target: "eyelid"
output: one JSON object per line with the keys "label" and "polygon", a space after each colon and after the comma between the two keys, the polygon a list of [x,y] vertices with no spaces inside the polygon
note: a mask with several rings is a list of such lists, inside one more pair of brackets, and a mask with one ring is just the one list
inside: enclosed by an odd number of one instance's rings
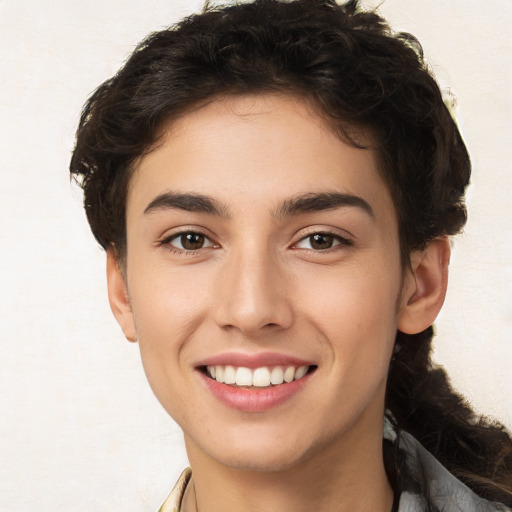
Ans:
{"label": "eyelid", "polygon": [[[350,235],[340,233],[339,230],[331,228],[313,227],[301,230],[295,241],[290,248],[300,250],[309,251],[317,253],[325,253],[331,250],[335,250],[340,247],[349,247],[353,245],[353,237]],[[324,235],[332,237],[338,242],[331,247],[326,249],[301,248],[297,245],[315,235]]]}
{"label": "eyelid", "polygon": [[[170,233],[167,233],[157,241],[157,245],[169,248],[178,253],[193,254],[204,249],[209,249],[213,247],[219,247],[219,245],[210,234],[207,234],[205,230],[196,226],[183,226],[175,229]],[[197,234],[203,236],[209,243],[209,244],[198,249],[192,250],[177,247],[171,243],[175,240],[187,234]]]}

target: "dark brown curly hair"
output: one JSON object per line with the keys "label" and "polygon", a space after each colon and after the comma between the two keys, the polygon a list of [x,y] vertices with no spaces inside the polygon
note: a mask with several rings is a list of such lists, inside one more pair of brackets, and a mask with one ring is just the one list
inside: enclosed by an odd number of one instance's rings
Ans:
{"label": "dark brown curly hair", "polygon": [[[355,0],[339,6],[334,0],[259,0],[246,4],[210,7],[165,30],[151,34],[139,45],[120,71],[96,90],[83,109],[70,169],[84,191],[84,203],[90,226],[97,240],[105,248],[114,245],[122,257],[126,244],[125,201],[134,161],[155,148],[162,125],[185,115],[190,109],[219,95],[274,92],[296,94],[312,102],[341,138],[357,145],[352,128],[363,128],[371,132],[383,176],[391,192],[398,217],[402,259],[407,264],[410,252],[441,236],[454,235],[462,229],[466,220],[464,193],[470,177],[470,161],[464,143],[434,79],[424,62],[420,44],[411,34],[395,34],[377,13],[360,11]],[[409,431],[451,471],[481,496],[512,505],[512,441],[503,426],[476,416],[462,398],[451,389],[445,371],[433,366],[430,357],[433,328],[416,335],[397,333],[396,350],[390,365],[386,405],[398,427]]]}

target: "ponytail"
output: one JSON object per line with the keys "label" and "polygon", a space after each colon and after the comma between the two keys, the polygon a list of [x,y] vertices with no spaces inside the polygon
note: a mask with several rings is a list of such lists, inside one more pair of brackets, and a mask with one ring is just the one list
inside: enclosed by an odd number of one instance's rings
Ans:
{"label": "ponytail", "polygon": [[512,439],[503,425],[476,414],[462,397],[452,389],[446,371],[433,365],[431,359],[431,347],[434,331],[432,326],[419,334],[409,335],[398,332],[395,353],[391,361],[386,400],[387,409],[391,412],[398,428],[409,432],[451,472],[477,494],[486,499],[500,502],[508,506],[512,506]]}

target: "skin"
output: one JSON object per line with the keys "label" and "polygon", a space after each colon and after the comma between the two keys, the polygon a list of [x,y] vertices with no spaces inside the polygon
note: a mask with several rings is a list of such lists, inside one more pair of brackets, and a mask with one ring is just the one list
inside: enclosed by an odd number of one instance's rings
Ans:
{"label": "skin", "polygon": [[[139,342],[144,368],[155,395],[183,430],[194,479],[185,503],[197,502],[200,512],[227,510],[252,511],[374,511],[391,509],[392,493],[384,471],[382,456],[382,425],[386,377],[397,328],[409,333],[419,332],[432,323],[444,299],[449,251],[447,240],[437,240],[420,253],[412,253],[410,269],[401,267],[397,223],[392,199],[379,173],[375,152],[350,147],[339,139],[306,101],[292,97],[267,95],[220,98],[190,113],[168,127],[158,148],[141,160],[136,167],[127,198],[127,253],[121,265],[113,248],[107,254],[110,305],[127,338]],[[226,406],[213,396],[196,366],[199,360],[231,351],[247,354],[276,352],[313,362],[317,367],[301,390],[282,404],[262,412],[243,412]],[[311,193],[341,194],[362,199],[370,208],[350,203],[323,210],[284,212],[292,199]],[[214,200],[220,215],[168,206],[147,209],[161,194],[201,194]],[[192,232],[204,234],[204,244],[194,251],[184,251],[180,234]],[[327,233],[325,248],[313,244],[312,234]]]}

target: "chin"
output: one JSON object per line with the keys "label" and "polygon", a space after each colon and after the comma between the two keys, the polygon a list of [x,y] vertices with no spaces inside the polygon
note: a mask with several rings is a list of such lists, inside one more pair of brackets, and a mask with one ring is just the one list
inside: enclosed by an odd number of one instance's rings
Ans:
{"label": "chin", "polygon": [[303,464],[321,450],[321,443],[304,443],[308,436],[278,436],[258,435],[254,433],[250,436],[246,435],[230,436],[224,440],[208,446],[199,447],[200,451],[207,454],[210,458],[228,468],[245,471],[256,472],[277,472],[286,471]]}
{"label": "chin", "polygon": [[271,451],[259,448],[255,450],[253,449],[224,456],[215,454],[214,457],[220,463],[227,467],[234,469],[251,472],[279,472],[289,470],[301,464],[308,458],[307,453],[297,451],[297,449],[284,452],[276,449]]}

